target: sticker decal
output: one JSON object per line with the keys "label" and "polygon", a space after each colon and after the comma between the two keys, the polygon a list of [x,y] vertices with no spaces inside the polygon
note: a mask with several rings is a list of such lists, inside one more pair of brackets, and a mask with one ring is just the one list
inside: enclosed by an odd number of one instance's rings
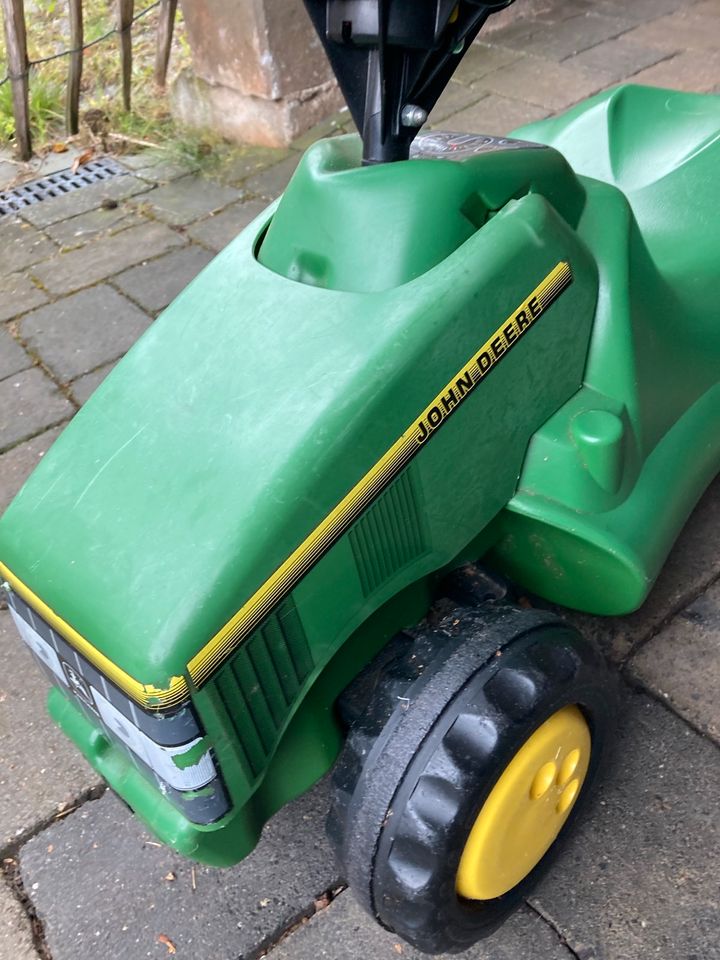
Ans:
{"label": "sticker decal", "polygon": [[436,132],[428,131],[417,136],[410,147],[410,155],[411,159],[440,159],[461,161],[480,154],[505,150],[532,149],[547,149],[546,145],[518,139],[480,134],[454,133],[441,131]]}

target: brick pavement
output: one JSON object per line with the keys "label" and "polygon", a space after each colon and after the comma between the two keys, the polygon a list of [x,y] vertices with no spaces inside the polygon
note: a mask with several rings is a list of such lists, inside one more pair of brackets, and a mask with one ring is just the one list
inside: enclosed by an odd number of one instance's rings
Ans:
{"label": "brick pavement", "polygon": [[[156,845],[113,797],[103,795],[96,776],[40,711],[43,684],[12,635],[7,612],[0,609],[0,649],[5,667],[0,682],[0,844],[5,878],[0,884],[0,960],[167,957],[159,933],[171,938],[180,957],[248,960],[269,949],[273,959],[418,957],[367,920],[342,888],[322,832],[328,792],[323,784],[272,819],[255,854],[230,871],[194,870],[178,858]],[[716,481],[699,504],[646,605],[630,617],[607,620],[575,615],[576,622],[599,639],[624,678],[625,709],[615,769],[565,853],[526,908],[492,938],[467,953],[468,960],[694,958],[719,958],[717,798],[720,788],[720,552],[720,481]],[[125,159],[128,175],[31,208],[18,220],[0,220],[0,511],[4,508],[67,421],[168,301],[283,188],[309,141],[349,126],[346,112],[322,125],[289,150],[239,149],[218,180],[209,180],[193,165],[151,151]],[[540,119],[618,81],[628,80],[700,91],[720,91],[720,0],[597,0],[520,0],[470,52],[430,120],[447,129],[505,134],[518,124]]]}

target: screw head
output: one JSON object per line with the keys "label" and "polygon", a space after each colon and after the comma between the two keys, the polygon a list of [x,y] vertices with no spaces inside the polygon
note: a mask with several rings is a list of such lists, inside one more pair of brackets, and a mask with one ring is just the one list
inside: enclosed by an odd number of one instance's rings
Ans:
{"label": "screw head", "polygon": [[426,122],[428,114],[422,107],[412,104],[407,104],[402,108],[401,115],[401,124],[406,127],[419,128]]}

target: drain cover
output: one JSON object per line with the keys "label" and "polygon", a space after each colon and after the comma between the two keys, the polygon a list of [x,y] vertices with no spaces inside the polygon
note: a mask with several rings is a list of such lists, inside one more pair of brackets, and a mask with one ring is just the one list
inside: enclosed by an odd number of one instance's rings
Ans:
{"label": "drain cover", "polygon": [[16,213],[27,207],[48,199],[59,197],[95,183],[104,181],[118,176],[125,175],[129,172],[111,157],[91,161],[83,165],[74,173],[68,169],[0,193],[0,216]]}

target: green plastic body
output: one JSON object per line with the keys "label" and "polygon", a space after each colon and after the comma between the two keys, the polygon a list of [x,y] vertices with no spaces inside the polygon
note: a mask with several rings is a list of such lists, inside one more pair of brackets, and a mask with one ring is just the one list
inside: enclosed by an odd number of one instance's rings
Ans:
{"label": "green plastic body", "polygon": [[[180,296],[127,355],[61,436],[0,521],[0,561],[61,618],[130,677],[159,688],[183,677],[231,798],[231,811],[212,825],[191,824],[59,688],[51,693],[50,713],[157,836],[186,854],[219,866],[235,862],[251,850],[267,817],[327,771],[343,739],[332,708],[340,691],[395,631],[423,616],[443,571],[482,556],[538,595],[593,613],[620,614],[640,606],[691,509],[720,466],[720,326],[717,321],[720,243],[720,98],[629,87],[606,94],[520,134],[551,147],[472,151],[453,162],[441,156],[363,168],[352,137],[322,142],[310,148],[282,199],[245,230]],[[410,462],[325,550],[263,622],[200,684],[187,665],[373,468],[560,262],[571,265],[572,283],[464,399]]]}

